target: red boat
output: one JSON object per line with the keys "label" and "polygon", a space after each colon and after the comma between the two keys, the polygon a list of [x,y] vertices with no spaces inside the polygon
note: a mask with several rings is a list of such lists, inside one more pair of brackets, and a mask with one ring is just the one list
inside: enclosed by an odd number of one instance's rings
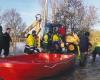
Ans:
{"label": "red boat", "polygon": [[0,61],[0,80],[35,80],[46,77],[50,77],[58,74],[63,71],[68,70],[73,64],[74,66],[75,61],[74,63],[75,55],[73,54],[68,55],[60,54],[52,54],[40,53],[40,54],[24,55],[20,55],[12,56],[5,58],[1,58]]}

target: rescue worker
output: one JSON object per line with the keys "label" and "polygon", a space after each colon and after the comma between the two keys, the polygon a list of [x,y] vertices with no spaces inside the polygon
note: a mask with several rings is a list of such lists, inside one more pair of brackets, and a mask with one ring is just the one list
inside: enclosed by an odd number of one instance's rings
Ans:
{"label": "rescue worker", "polygon": [[46,53],[48,50],[48,38],[49,38],[47,33],[44,33],[43,38],[43,48]]}
{"label": "rescue worker", "polygon": [[33,54],[35,52],[36,48],[36,44],[34,34],[36,33],[33,29],[32,34],[28,34],[26,41],[26,43],[25,47],[24,52],[28,54]]}
{"label": "rescue worker", "polygon": [[66,44],[65,45],[67,49],[67,53],[73,53],[78,54],[78,48],[77,47],[79,43],[79,37],[73,32],[70,33],[70,34],[65,37]]}
{"label": "rescue worker", "polygon": [[100,57],[100,42],[96,42],[95,46],[94,44],[94,49],[92,53],[93,61],[94,62],[95,62],[96,56],[98,53]]}
{"label": "rescue worker", "polygon": [[56,31],[53,35],[52,40],[53,41],[52,44],[53,47],[52,48],[55,53],[61,53],[61,48],[60,43],[61,39],[57,32]]}
{"label": "rescue worker", "polygon": [[80,45],[79,43],[80,47],[80,51],[81,53],[80,58],[81,56],[80,60],[80,64],[81,66],[85,66],[85,65],[87,58],[89,47],[92,46],[90,42],[89,41],[89,37],[90,33],[89,32],[85,32],[82,36],[81,34],[80,41]]}

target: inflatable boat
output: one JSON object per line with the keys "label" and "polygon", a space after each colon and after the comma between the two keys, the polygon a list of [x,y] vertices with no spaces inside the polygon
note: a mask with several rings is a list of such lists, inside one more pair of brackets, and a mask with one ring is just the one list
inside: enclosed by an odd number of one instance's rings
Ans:
{"label": "inflatable boat", "polygon": [[51,54],[43,53],[39,53],[39,54],[23,55],[10,56],[6,58],[0,58],[0,80],[36,80],[46,77],[50,77],[58,74],[62,72],[63,71],[67,70],[72,66],[75,64],[74,59],[75,59],[75,55],[73,54],[63,55],[65,54]]}

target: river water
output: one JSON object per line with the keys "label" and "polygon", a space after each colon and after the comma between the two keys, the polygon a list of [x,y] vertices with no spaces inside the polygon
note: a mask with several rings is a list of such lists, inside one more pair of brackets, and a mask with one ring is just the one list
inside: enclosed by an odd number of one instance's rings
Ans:
{"label": "river water", "polygon": [[85,67],[79,67],[78,65],[74,66],[76,68],[69,70],[69,71],[58,76],[53,77],[44,79],[41,80],[100,80],[100,58],[98,55],[96,61],[97,62],[93,63],[92,62],[91,56],[90,56],[87,61],[87,63]]}
{"label": "river water", "polygon": [[[74,68],[61,74],[57,76],[52,77],[44,79],[40,79],[43,80],[100,80],[100,56],[97,55],[96,62],[94,63],[92,63],[92,59],[90,55],[90,57],[88,57],[87,63],[85,67],[80,67],[77,65],[74,66]],[[16,54],[14,55],[19,54],[23,53],[23,48],[24,50],[25,43],[18,43],[16,47],[17,51],[16,49],[16,52],[12,50],[11,49],[11,53]],[[13,53],[14,52],[16,53]]]}

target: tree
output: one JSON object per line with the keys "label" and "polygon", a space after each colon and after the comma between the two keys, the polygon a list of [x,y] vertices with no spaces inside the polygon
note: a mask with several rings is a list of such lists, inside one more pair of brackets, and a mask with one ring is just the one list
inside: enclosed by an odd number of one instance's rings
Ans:
{"label": "tree", "polygon": [[11,10],[6,10],[3,14],[3,23],[5,26],[5,28],[8,27],[12,28],[14,32],[14,35],[16,35],[21,32],[22,32],[22,31],[26,26],[25,22],[24,24],[21,17],[19,13],[14,9],[9,9]]}
{"label": "tree", "polygon": [[58,19],[59,23],[63,24],[64,25],[69,27],[69,29],[70,27],[72,31],[75,30],[73,31],[78,30],[89,30],[92,26],[93,28],[93,26],[95,23],[97,19],[96,14],[96,10],[94,6],[91,6],[87,7],[84,5],[82,0],[63,0],[62,3],[59,3],[60,6],[58,11],[55,16],[57,20],[58,18],[59,20]]}
{"label": "tree", "polygon": [[[97,18],[96,11],[97,11],[95,7],[94,6],[90,6],[84,5],[83,0],[48,0],[49,4],[49,10],[53,10],[50,12],[52,12],[51,14],[53,18],[51,18],[53,22],[54,21],[63,25],[67,28],[69,28],[73,31],[83,31],[81,32],[85,31],[89,31],[94,25],[98,20]],[[41,0],[42,2],[43,3],[47,0]],[[42,4],[42,8],[44,8],[43,6],[44,4]]]}

